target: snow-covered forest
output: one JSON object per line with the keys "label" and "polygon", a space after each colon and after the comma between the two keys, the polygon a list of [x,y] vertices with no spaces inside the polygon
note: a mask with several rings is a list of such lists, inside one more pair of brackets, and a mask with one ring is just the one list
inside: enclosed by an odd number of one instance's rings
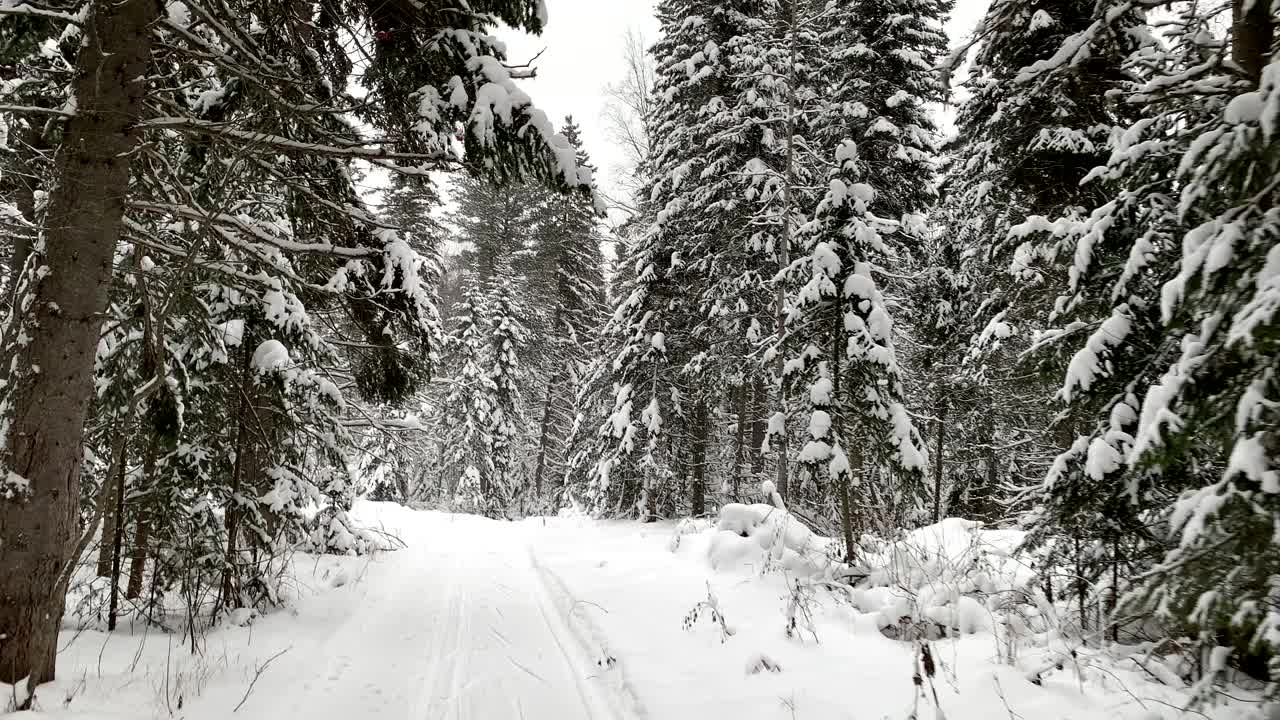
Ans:
{"label": "snow-covered forest", "polygon": [[[1280,715],[1280,2],[1242,0],[616,0],[652,13],[655,32],[619,31],[591,114],[553,115],[537,103],[540,83],[582,83],[509,48],[574,19],[568,0],[0,0],[0,449],[0,712],[35,718],[634,718],[1269,719]],[[557,40],[582,71],[602,59]]]}

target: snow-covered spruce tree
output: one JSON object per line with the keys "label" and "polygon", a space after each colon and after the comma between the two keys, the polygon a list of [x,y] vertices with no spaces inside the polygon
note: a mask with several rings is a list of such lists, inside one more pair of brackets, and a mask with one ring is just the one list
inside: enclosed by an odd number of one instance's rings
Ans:
{"label": "snow-covered spruce tree", "polygon": [[[533,253],[528,272],[529,298],[548,303],[543,326],[535,329],[538,336],[531,341],[541,347],[537,361],[543,384],[535,464],[533,471],[533,495],[542,499],[545,484],[553,484],[550,495],[556,497],[564,477],[568,438],[577,414],[577,401],[588,359],[596,349],[596,331],[604,320],[604,261],[600,249],[602,237],[598,227],[597,211],[590,199],[579,195],[545,193],[538,208]],[[580,127],[569,117],[561,132],[576,150],[576,161],[580,171],[594,171],[581,139]]]}
{"label": "snow-covered spruce tree", "polygon": [[509,261],[518,254],[526,254],[532,242],[535,207],[540,194],[534,187],[517,184],[504,184],[478,177],[460,177],[454,183],[453,193],[458,205],[448,218],[459,239],[467,243],[463,251],[463,258],[473,276],[472,280],[483,287],[494,281],[503,262]]}
{"label": "snow-covered spruce tree", "polygon": [[[1104,161],[1128,111],[1115,93],[1127,76],[1121,64],[1136,44],[1129,32],[1137,20],[1130,14],[1080,68],[1035,82],[1017,82],[1023,68],[1052,56],[1065,39],[1092,25],[1094,0],[997,1],[991,4],[973,37],[978,44],[964,89],[968,96],[957,114],[957,135],[947,150],[951,160],[942,185],[943,203],[937,214],[943,229],[930,248],[930,280],[917,286],[925,295],[948,283],[941,301],[953,304],[944,326],[927,316],[935,301],[922,297],[916,304],[928,362],[941,359],[932,379],[935,431],[949,449],[934,458],[939,470],[949,469],[951,511],[983,519],[996,520],[1009,493],[1000,486],[1022,486],[1045,470],[1057,441],[1071,433],[1064,418],[1056,432],[1043,431],[1052,421],[1049,402],[1062,361],[1041,357],[1042,368],[1021,359],[1038,331],[1048,322],[1046,306],[1060,292],[1063,258],[1029,252],[1021,233],[1011,231],[1030,218],[1076,216],[1101,203],[1106,190],[1102,183],[1080,184],[1089,170]],[[963,51],[953,54],[952,64],[966,57]]]}
{"label": "snow-covered spruce tree", "polygon": [[[1026,494],[1034,504],[1032,544],[1048,547],[1047,565],[1062,567],[1073,580],[1059,591],[1070,599],[1081,633],[1107,630],[1108,637],[1119,638],[1122,622],[1095,628],[1091,618],[1114,614],[1129,579],[1147,569],[1167,549],[1160,525],[1161,510],[1180,492],[1182,482],[1156,481],[1139,497],[1116,491],[1127,484],[1116,457],[1104,449],[1127,446],[1142,394],[1162,370],[1159,359],[1178,343],[1161,322],[1157,305],[1149,301],[1175,270],[1172,256],[1154,254],[1155,248],[1173,245],[1177,227],[1169,225],[1168,196],[1132,194],[1123,190],[1128,181],[1112,171],[1100,175],[1100,167],[1083,176],[1081,186],[1096,205],[1060,208],[1058,216],[1033,215],[1009,228],[1009,237],[1019,243],[1010,272],[1026,280],[1056,266],[1057,279],[1044,289],[1058,292],[1056,298],[1026,292],[1020,298],[1025,306],[1045,318],[1028,354],[1049,376],[1060,409],[1047,437],[1056,456],[1044,474],[1043,486]],[[1111,101],[1101,93],[1111,92],[1117,105],[1138,108],[1118,117],[1129,129],[1114,131],[1100,166],[1119,158],[1148,120],[1145,104],[1133,101],[1134,92],[1155,77],[1139,58],[1162,41],[1143,36],[1147,29],[1140,15],[1113,13],[1114,27],[1090,16],[1052,52],[1020,71],[1015,81],[1024,86],[1043,87],[1069,83],[1083,72],[1063,55],[1089,46],[1091,57],[1112,57],[1119,67],[1111,74],[1123,80],[1101,86],[1085,81],[1101,108]],[[1177,153],[1146,154],[1145,178],[1170,183],[1177,169]],[[1194,476],[1193,467],[1209,458],[1188,451],[1170,479]],[[1129,348],[1112,353],[1112,345],[1129,342]],[[1089,96],[1078,92],[1077,101],[1083,103]]]}
{"label": "snow-covered spruce tree", "polygon": [[[1132,613],[1158,616],[1178,635],[1191,631],[1215,650],[1202,688],[1207,692],[1229,661],[1241,665],[1249,651],[1275,653],[1280,616],[1271,606],[1278,563],[1271,538],[1279,513],[1276,461],[1276,296],[1280,139],[1280,63],[1267,57],[1277,27],[1273,2],[1243,2],[1169,7],[1168,32],[1147,38],[1127,63],[1136,80],[1129,97],[1142,106],[1142,118],[1126,131],[1105,165],[1089,181],[1110,181],[1120,188],[1086,217],[1060,224],[1061,245],[1075,249],[1068,288],[1054,309],[1071,324],[1048,342],[1088,333],[1069,364],[1062,393],[1076,407],[1093,408],[1093,428],[1058,459],[1044,486],[1043,535],[1113,511],[1165,531],[1172,548],[1138,579],[1119,605],[1115,623]],[[1121,3],[1102,3],[1092,26],[1066,41],[1056,55],[1026,70],[1030,78],[1077,67],[1106,38]],[[1214,30],[1231,27],[1225,38]]]}
{"label": "snow-covered spruce tree", "polygon": [[[690,387],[711,390],[714,383],[701,381],[684,371],[705,372],[710,338],[703,337],[708,311],[705,288],[716,280],[709,271],[727,250],[744,246],[748,230],[744,217],[735,210],[741,191],[740,171],[749,155],[738,139],[720,133],[732,122],[737,99],[733,92],[727,47],[746,30],[748,2],[719,3],[702,0],[664,0],[656,9],[664,34],[651,50],[657,68],[651,116],[646,119],[651,153],[644,163],[643,215],[651,222],[631,247],[634,276],[606,331],[615,338],[612,365],[602,367],[613,386],[610,416],[601,431],[590,467],[586,503],[595,510],[637,510],[645,517],[671,513],[679,500],[675,477],[683,418],[706,398],[687,398],[684,391]],[[684,367],[696,358],[698,367]]]}
{"label": "snow-covered spruce tree", "polygon": [[448,391],[441,405],[446,427],[444,446],[446,450],[441,476],[442,483],[449,487],[449,495],[460,506],[479,513],[497,505],[492,482],[491,431],[492,402],[494,395],[493,380],[487,368],[490,353],[487,298],[478,286],[472,285],[463,297],[451,322],[453,326],[445,342],[445,363],[454,370],[447,381]]}
{"label": "snow-covered spruce tree", "polygon": [[[729,46],[734,88],[743,106],[725,133],[754,141],[747,149],[753,154],[744,170],[744,203],[752,212],[749,250],[763,254],[772,265],[761,269],[759,257],[749,254],[738,259],[741,272],[727,275],[718,295],[737,299],[737,308],[757,307],[746,328],[743,357],[759,351],[769,378],[747,363],[732,383],[736,404],[734,485],[738,485],[744,475],[747,416],[769,407],[770,417],[764,438],[751,442],[753,454],[776,446],[776,486],[783,497],[794,502],[788,456],[791,452],[788,398],[781,366],[788,336],[785,326],[787,295],[777,270],[787,267],[794,254],[797,230],[819,197],[817,191],[827,166],[824,147],[811,131],[824,108],[818,98],[827,81],[823,76],[823,58],[834,49],[823,45],[821,35],[836,12],[835,6],[801,0],[777,0],[759,4],[744,33]],[[760,397],[765,383],[773,390],[771,398]],[[754,395],[749,407],[746,394]]]}
{"label": "snow-covered spruce tree", "polygon": [[[358,446],[358,475],[367,479],[362,485],[376,499],[409,502],[439,499],[435,474],[439,466],[428,459],[440,446],[442,423],[427,422],[423,416],[438,410],[440,386],[419,387],[411,403],[382,402],[375,388],[362,389],[361,396],[371,399],[354,413],[362,417],[346,422]],[[420,259],[419,274],[426,290],[434,300],[430,325],[433,332],[444,332],[438,309],[451,307],[451,302],[439,295],[447,272],[441,246],[447,232],[436,216],[443,203],[435,181],[426,175],[396,174],[391,175],[389,186],[384,192],[379,221],[395,230]],[[356,374],[357,381],[367,384],[380,379],[376,366],[387,361],[360,343],[348,343],[344,347],[352,365],[364,368]],[[438,349],[444,345],[442,337],[431,337],[427,351],[430,364],[439,369]]]}
{"label": "snow-covered spruce tree", "polygon": [[[634,274],[608,330],[617,347],[609,373],[615,385],[612,414],[602,429],[601,450],[591,474],[597,505],[629,506],[640,500],[649,515],[685,496],[695,514],[703,511],[708,487],[738,485],[746,465],[748,425],[755,448],[762,442],[768,393],[762,346],[776,331],[780,301],[771,283],[785,262],[798,201],[791,191],[802,184],[801,162],[787,138],[801,113],[786,110],[814,93],[812,86],[790,92],[797,83],[786,70],[792,52],[786,41],[811,12],[772,2],[711,3],[670,1],[659,6],[665,35],[654,47],[657,74],[649,127],[650,155],[642,167],[647,179],[640,215],[650,222],[629,247]],[[734,445],[732,464],[719,473],[709,459],[722,444]],[[729,415],[735,416],[733,438],[717,437],[712,431]],[[633,457],[636,440],[644,441],[645,452]]]}
{"label": "snow-covered spruce tree", "polygon": [[[489,29],[499,22],[538,31],[542,22],[536,1],[508,0],[479,15],[466,3],[360,3],[322,7],[314,18],[291,2],[205,4],[192,0],[162,14],[156,2],[86,2],[67,9],[21,9],[53,22],[49,38],[68,32],[70,65],[80,68],[65,84],[71,96],[32,106],[5,105],[7,115],[49,119],[58,124],[55,163],[42,168],[49,193],[33,248],[41,271],[19,277],[20,296],[4,332],[8,373],[3,396],[6,477],[0,519],[0,680],[42,682],[53,675],[53,648],[67,572],[97,524],[93,513],[80,543],[72,542],[79,491],[80,448],[91,395],[95,352],[118,267],[116,246],[123,233],[145,249],[167,289],[149,316],[162,354],[146,387],[182,392],[180,433],[208,433],[178,445],[188,466],[157,462],[177,485],[157,492],[201,513],[164,513],[164,519],[189,518],[198,531],[169,526],[151,536],[213,540],[189,556],[216,561],[207,573],[176,569],[198,586],[212,575],[231,575],[220,594],[224,605],[246,601],[238,568],[260,565],[293,531],[256,533],[259,515],[270,530],[293,527],[303,504],[336,500],[336,512],[349,496],[342,433],[332,433],[343,405],[320,373],[343,363],[330,337],[358,332],[381,358],[381,398],[405,397],[424,375],[431,302],[421,281],[421,261],[395,233],[382,230],[356,196],[350,170],[357,159],[409,174],[462,167],[497,178],[536,177],[562,187],[578,184],[572,150],[520,92]],[[352,36],[369,47],[377,62],[358,79],[345,49]],[[241,345],[233,351],[213,340],[215,327],[242,322]],[[289,362],[264,369],[252,360],[265,346]],[[362,102],[344,94],[354,80],[375,90]],[[205,357],[207,376],[193,375],[187,353]],[[373,34],[390,26],[395,42],[377,43]],[[209,496],[228,511],[218,523]],[[323,542],[343,538],[330,524]],[[453,139],[462,125],[465,156]],[[199,492],[202,481],[218,492]]]}
{"label": "snow-covered spruce tree", "polygon": [[[824,38],[844,38],[824,68],[835,81],[811,130],[819,147],[832,147],[827,189],[799,234],[804,249],[786,271],[794,288],[787,319],[792,347],[785,369],[786,382],[807,388],[811,414],[808,442],[800,452],[800,460],[812,470],[823,469],[837,489],[845,538],[851,549],[854,525],[898,527],[916,517],[925,500],[922,474],[926,464],[925,447],[907,411],[890,307],[883,293],[887,280],[906,264],[924,228],[921,216],[931,201],[933,136],[935,131],[925,105],[940,98],[942,89],[932,67],[945,46],[940,24],[949,2],[908,0],[843,8],[824,30]],[[863,510],[853,517],[849,486],[859,484]]]}
{"label": "snow-covered spruce tree", "polygon": [[446,230],[437,218],[437,214],[442,205],[441,193],[429,176],[398,174],[391,175],[390,187],[386,191],[382,215],[386,223],[396,229],[399,235],[421,260],[420,274],[431,291],[438,289],[445,271],[443,263],[441,244],[446,236]]}
{"label": "snow-covered spruce tree", "polygon": [[[516,412],[538,418],[535,425],[520,423],[517,434],[507,442],[533,450],[532,489],[518,482],[525,510],[540,500],[544,481],[558,482],[563,475],[565,437],[573,422],[575,389],[592,330],[599,324],[603,299],[603,271],[594,199],[588,195],[556,193],[530,183],[499,185],[475,181],[458,184],[458,208],[449,218],[467,247],[461,261],[472,273],[461,281],[482,283],[494,311],[500,298],[513,322],[522,328],[528,339],[518,344],[518,358],[524,390]],[[592,171],[577,128],[570,118],[562,133],[575,152],[581,182],[590,186]]]}
{"label": "snow-covered spruce tree", "polygon": [[528,342],[527,331],[521,323],[509,291],[512,281],[509,270],[502,266],[487,290],[490,315],[489,344],[489,382],[484,386],[491,392],[486,419],[487,455],[491,470],[490,485],[491,491],[485,498],[485,511],[492,515],[504,513],[517,500],[523,505],[528,488],[525,468],[526,440],[522,430],[527,426],[520,387],[524,381],[524,373],[519,358],[520,350]]}
{"label": "snow-covered spruce tree", "polygon": [[[140,136],[134,128],[142,113],[142,79],[146,75],[151,44],[149,29],[159,9],[156,3],[141,1],[94,4],[84,18],[73,89],[77,112],[65,124],[45,217],[33,248],[42,275],[29,272],[18,278],[2,342],[6,381],[0,407],[4,432],[4,491],[0,493],[0,635],[0,683],[27,681],[28,697],[20,700],[18,710],[28,707],[36,685],[54,677],[57,631],[63,612],[62,577],[77,526],[83,430],[93,386],[93,364],[130,175],[130,162]],[[94,81],[98,72],[108,73],[112,81]]]}

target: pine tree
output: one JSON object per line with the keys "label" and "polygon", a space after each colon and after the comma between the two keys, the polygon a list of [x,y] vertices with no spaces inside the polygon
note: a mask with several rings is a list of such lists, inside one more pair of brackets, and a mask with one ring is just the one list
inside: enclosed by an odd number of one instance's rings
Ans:
{"label": "pine tree", "polygon": [[456,180],[453,191],[459,205],[449,218],[459,237],[470,245],[464,251],[464,257],[475,276],[475,280],[483,285],[493,282],[502,264],[518,254],[528,254],[533,243],[534,221],[537,193],[534,188],[519,184],[500,184],[481,178],[463,177]]}

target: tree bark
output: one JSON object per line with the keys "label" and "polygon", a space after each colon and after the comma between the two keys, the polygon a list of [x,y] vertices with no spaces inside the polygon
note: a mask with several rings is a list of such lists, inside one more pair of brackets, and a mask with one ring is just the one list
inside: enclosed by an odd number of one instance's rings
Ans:
{"label": "tree bark", "polygon": [[[797,99],[796,88],[796,19],[794,13],[794,4],[787,3],[789,65],[787,111],[785,130],[786,136],[785,168],[783,190],[783,233],[779,249],[779,269],[786,269],[790,263],[790,246],[793,232],[792,223],[792,187],[795,183],[794,168],[794,148]],[[777,491],[784,501],[789,500],[788,447],[788,434],[785,426],[778,443]],[[776,332],[779,352],[785,340],[786,315],[784,286],[779,284],[776,294]],[[786,416],[787,411],[786,402],[783,352],[778,353],[778,410]]]}
{"label": "tree bark", "polygon": [[705,515],[705,479],[706,457],[708,426],[708,415],[707,404],[705,400],[699,399],[694,410],[694,433],[691,446],[691,470],[692,480],[690,489],[691,497],[691,510],[694,517]]}
{"label": "tree bark", "polygon": [[155,0],[98,0],[87,12],[73,86],[77,112],[68,122],[56,159],[43,238],[43,261],[50,273],[28,290],[33,296],[29,321],[31,341],[19,349],[15,365],[21,373],[8,378],[13,389],[6,402],[10,422],[5,440],[6,481],[20,478],[19,492],[0,495],[0,597],[0,682],[13,683],[29,677],[28,705],[36,685],[54,678],[54,652],[64,602],[57,592],[63,567],[72,562],[79,498],[84,424],[93,388],[93,364],[112,277],[112,260],[120,232],[132,156],[139,139],[135,126],[141,114],[151,42],[150,26],[156,19],[161,5]]}
{"label": "tree bark", "polygon": [[1274,38],[1274,29],[1271,17],[1272,0],[1233,0],[1233,20],[1232,59],[1243,71],[1256,87],[1259,84],[1263,68],[1268,60]]}
{"label": "tree bark", "polygon": [[1117,616],[1119,600],[1119,533],[1112,533],[1111,542],[1112,550],[1110,562],[1111,576],[1111,585],[1108,600],[1108,612],[1109,634],[1112,642],[1119,642],[1119,630]]}
{"label": "tree bark", "polygon": [[[789,449],[788,444],[788,430],[784,424],[783,433],[778,437],[777,448],[778,456],[777,465],[776,490],[785,502],[789,498],[789,483],[788,460]],[[779,390],[779,405],[785,404],[782,398],[783,393]]]}
{"label": "tree bark", "polygon": [[126,431],[122,430],[116,432],[112,442],[112,458],[117,458],[114,473],[110,473],[103,483],[97,501],[99,507],[103,508],[101,537],[99,542],[96,575],[100,577],[110,577],[112,553],[115,543],[115,533],[117,528],[116,513],[115,488],[123,484],[125,475],[124,456],[128,440]]}
{"label": "tree bark", "polygon": [[751,412],[752,421],[751,432],[751,472],[754,478],[758,479],[764,468],[764,456],[761,450],[767,433],[767,421],[766,417],[768,394],[763,378],[757,375],[753,380]]}
{"label": "tree bark", "polygon": [[108,616],[108,632],[115,630],[117,618],[119,587],[119,579],[121,567],[122,539],[124,527],[126,472],[128,456],[128,439],[122,443],[120,458],[120,467],[113,490],[114,496],[113,500],[112,537],[110,559],[110,592]]}
{"label": "tree bark", "polygon": [[547,456],[550,433],[554,389],[557,382],[557,376],[553,376],[548,382],[544,399],[543,416],[541,421],[539,446],[534,475],[534,485],[535,497],[541,498],[542,493],[542,485],[547,463]]}
{"label": "tree bark", "polygon": [[732,502],[739,502],[741,481],[745,473],[747,462],[747,440],[746,431],[747,427],[748,387],[745,382],[735,387],[734,396],[736,420],[735,429],[735,459],[732,477],[731,498]]}
{"label": "tree bark", "polygon": [[936,443],[934,463],[933,514],[933,523],[941,521],[941,492],[943,480],[943,470],[944,466],[943,457],[947,416],[949,404],[945,394],[939,397]]}
{"label": "tree bark", "polygon": [[250,365],[252,343],[248,341],[250,328],[246,328],[245,340],[242,345],[241,381],[238,396],[236,451],[233,463],[230,491],[224,512],[224,527],[227,535],[220,597],[213,613],[215,617],[222,608],[239,607],[239,595],[236,585],[237,578],[235,568],[238,563],[238,547],[237,542],[241,514],[237,497],[242,490],[247,465],[251,464],[249,447],[251,442],[249,424],[252,410],[250,400],[253,389]]}
{"label": "tree bark", "polygon": [[997,490],[999,479],[999,459],[994,445],[996,437],[993,420],[988,419],[984,429],[986,447],[984,451],[985,479],[983,490],[980,496],[981,509],[978,514],[980,519],[986,522],[994,521],[999,514],[997,508]]}
{"label": "tree bark", "polygon": [[[136,517],[134,538],[131,552],[129,580],[125,597],[134,601],[141,596],[146,564],[149,554],[149,538],[151,526],[151,515],[145,500],[136,504],[134,512]],[[144,493],[154,487],[158,451],[157,440],[153,438],[150,442],[143,461],[142,486]]]}
{"label": "tree bark", "polygon": [[1076,596],[1080,621],[1081,638],[1083,638],[1087,630],[1086,617],[1086,602],[1087,588],[1084,576],[1082,542],[1077,536],[1074,540],[1074,545]]}
{"label": "tree bark", "polygon": [[846,475],[838,481],[837,486],[840,497],[841,525],[843,537],[845,544],[845,556],[843,560],[847,563],[852,564],[854,554],[853,549],[854,545],[850,501],[850,482]]}

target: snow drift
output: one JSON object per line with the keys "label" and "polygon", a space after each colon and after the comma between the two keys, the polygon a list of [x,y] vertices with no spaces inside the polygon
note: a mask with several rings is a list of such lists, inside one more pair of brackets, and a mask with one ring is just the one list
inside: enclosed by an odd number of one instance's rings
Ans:
{"label": "snow drift", "polygon": [[708,560],[713,568],[719,570],[733,569],[766,572],[777,569],[799,578],[829,578],[841,575],[846,565],[834,559],[841,548],[830,539],[815,534],[801,521],[785,510],[769,505],[732,503],[723,507],[708,547]]}

